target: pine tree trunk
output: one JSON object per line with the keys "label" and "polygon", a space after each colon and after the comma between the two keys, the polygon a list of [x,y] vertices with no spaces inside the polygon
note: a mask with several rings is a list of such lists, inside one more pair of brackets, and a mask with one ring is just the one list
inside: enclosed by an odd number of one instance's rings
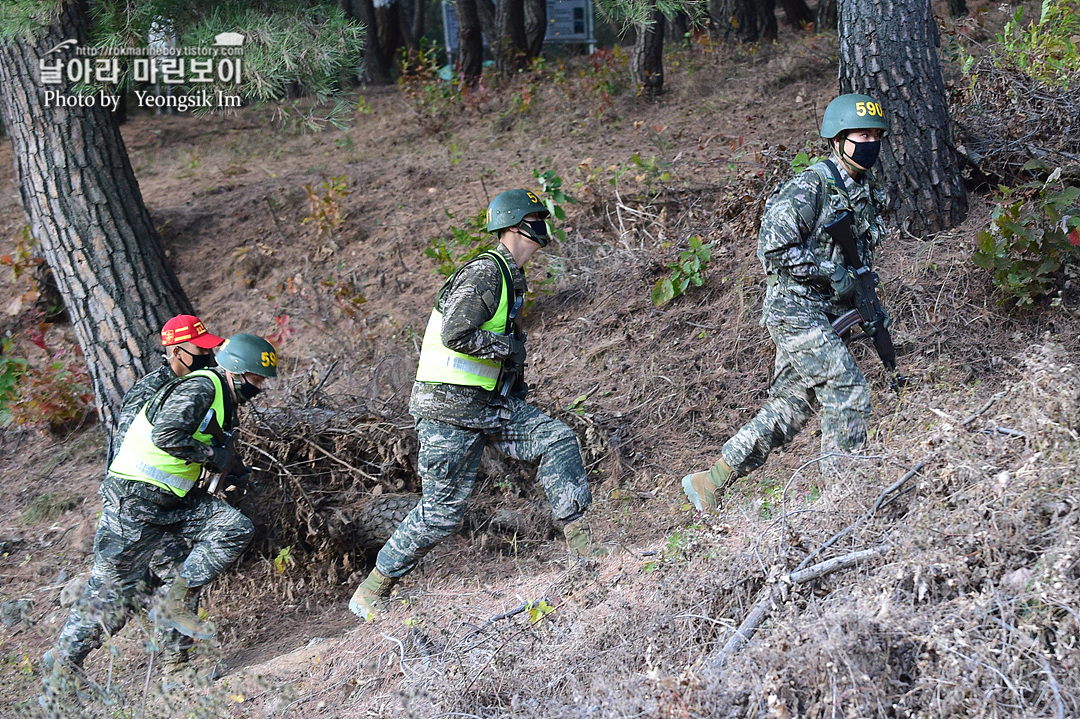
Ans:
{"label": "pine tree trunk", "polygon": [[368,81],[372,84],[379,85],[389,84],[391,80],[390,67],[387,63],[381,47],[378,30],[378,21],[373,0],[342,0],[343,5],[350,5],[354,13],[348,16],[358,18],[364,25],[365,29],[364,66]]}
{"label": "pine tree trunk", "polygon": [[156,366],[161,351],[157,331],[171,315],[193,311],[167,259],[141,195],[114,115],[99,106],[77,108],[45,107],[44,88],[39,80],[38,59],[67,37],[86,45],[87,22],[76,1],[65,0],[52,24],[39,30],[33,39],[0,41],[0,112],[11,140],[22,205],[63,298],[91,376],[100,418],[111,428],[125,391],[140,377]]}
{"label": "pine tree trunk", "polygon": [[482,74],[483,50],[480,19],[476,0],[458,0],[456,5],[458,25],[458,70],[466,87],[475,88]]}
{"label": "pine tree trunk", "polygon": [[758,13],[757,17],[758,23],[758,31],[756,39],[762,39],[772,41],[777,39],[778,35],[778,27],[776,16],[775,0],[761,0],[757,3]]}
{"label": "pine tree trunk", "polygon": [[476,0],[477,9],[480,20],[481,28],[483,35],[488,39],[489,47],[498,35],[496,24],[496,12],[494,0]]}
{"label": "pine tree trunk", "polygon": [[527,59],[530,60],[537,57],[541,54],[548,24],[547,19],[547,0],[524,0],[524,30],[525,34]]}
{"label": "pine tree trunk", "polygon": [[640,26],[636,28],[636,38],[630,61],[632,80],[639,89],[639,93],[648,97],[654,97],[662,93],[664,78],[662,56],[665,25],[665,17],[657,8],[653,0],[651,14],[653,21],[652,26]]}
{"label": "pine tree trunk", "polygon": [[784,11],[789,24],[793,27],[797,29],[801,28],[813,23],[815,19],[815,15],[810,9],[805,0],[779,0],[780,4]]}
{"label": "pine tree trunk", "polygon": [[838,0],[841,91],[865,93],[880,101],[890,126],[879,164],[878,175],[884,178],[895,222],[916,233],[937,232],[957,225],[967,216],[967,199],[953,143],[942,70],[938,54],[939,39],[929,0]]}
{"label": "pine tree trunk", "polygon": [[419,52],[421,40],[424,34],[425,6],[425,0],[414,0],[413,9],[412,24],[410,34],[413,43],[415,44],[414,49]]}
{"label": "pine tree trunk", "polygon": [[828,31],[836,31],[837,27],[837,0],[819,0],[816,12],[815,28],[817,32]]}
{"label": "pine tree trunk", "polygon": [[401,15],[399,4],[400,0],[382,0],[373,3],[379,46],[382,62],[386,68],[393,68],[396,64],[396,57],[398,49],[403,46],[404,40],[402,32]]}
{"label": "pine tree trunk", "polygon": [[526,45],[524,25],[524,0],[496,0],[495,12],[496,36],[490,46],[495,57],[496,67],[501,76],[508,77],[524,67],[526,51]]}
{"label": "pine tree trunk", "polygon": [[[764,14],[763,10],[755,0],[721,0],[717,5],[717,21],[719,34],[724,41],[755,42],[760,38],[759,25],[759,16]],[[766,0],[771,7],[773,0]]]}
{"label": "pine tree trunk", "polygon": [[665,42],[674,45],[680,45],[686,41],[690,28],[688,15],[684,12],[678,12],[672,17],[667,19],[665,31]]}

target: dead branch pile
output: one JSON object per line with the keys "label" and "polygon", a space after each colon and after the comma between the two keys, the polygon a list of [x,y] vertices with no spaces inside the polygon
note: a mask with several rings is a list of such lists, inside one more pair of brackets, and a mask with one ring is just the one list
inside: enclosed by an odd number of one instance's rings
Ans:
{"label": "dead branch pile", "polygon": [[963,153],[982,174],[996,181],[1013,184],[1030,179],[1023,166],[1031,160],[1040,160],[1047,168],[1062,167],[1066,176],[1080,177],[1080,83],[1073,82],[1071,87],[1040,82],[1017,68],[1001,64],[992,57],[984,57],[972,69],[973,82],[953,109],[958,141]]}

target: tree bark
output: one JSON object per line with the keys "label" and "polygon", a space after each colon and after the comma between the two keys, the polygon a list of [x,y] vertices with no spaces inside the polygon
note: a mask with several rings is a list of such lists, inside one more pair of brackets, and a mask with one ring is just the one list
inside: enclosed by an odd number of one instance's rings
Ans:
{"label": "tree bark", "polygon": [[642,95],[654,97],[662,93],[664,78],[662,56],[665,25],[665,17],[656,6],[655,0],[652,0],[651,16],[653,20],[652,26],[640,26],[636,28],[636,38],[630,62],[632,79]]}
{"label": "tree bark", "polygon": [[496,22],[496,10],[494,0],[476,0],[477,9],[483,34],[488,40],[489,46],[493,43],[494,39],[498,37]]}
{"label": "tree bark", "polygon": [[458,26],[458,70],[466,87],[475,88],[482,74],[483,50],[480,20],[477,5],[477,0],[458,0],[456,5]]}
{"label": "tree bark", "polygon": [[969,11],[965,0],[948,0],[948,5],[951,17],[956,18],[963,17],[969,14]]}
{"label": "tree bark", "polygon": [[665,31],[665,42],[674,45],[680,45],[686,41],[690,28],[688,15],[684,12],[676,12],[673,17],[667,19]]}
{"label": "tree bark", "polygon": [[414,0],[412,22],[410,34],[412,43],[414,44],[413,49],[419,52],[420,46],[420,42],[424,34],[425,6],[425,0]]}
{"label": "tree bark", "polygon": [[510,76],[525,66],[526,52],[526,42],[524,26],[524,0],[496,0],[495,9],[496,36],[490,46],[495,57],[496,67],[499,73],[504,76]]}
{"label": "tree bark", "polygon": [[722,0],[718,3],[717,18],[718,28],[722,39],[729,42],[734,41],[751,43],[766,37],[771,39],[776,37],[777,31],[775,16],[775,0]]}
{"label": "tree bark", "polygon": [[953,142],[942,70],[938,53],[939,39],[929,0],[838,0],[841,92],[858,92],[873,96],[883,107],[891,129],[885,140],[877,174],[883,176],[896,222],[915,233],[940,231],[958,225],[967,215],[968,203]]}
{"label": "tree bark", "polygon": [[64,0],[54,21],[38,30],[32,39],[0,41],[0,112],[10,137],[23,208],[54,276],[72,322],[92,380],[99,416],[111,428],[125,391],[140,377],[156,366],[161,353],[158,332],[167,318],[193,310],[166,258],[165,253],[142,198],[115,117],[98,103],[93,107],[46,107],[43,87],[39,81],[38,60],[61,41],[75,37],[85,47],[88,21],[75,0]]}
{"label": "tree bark", "polygon": [[832,31],[836,31],[837,27],[837,0],[819,0],[816,12],[816,22],[815,27],[817,32],[821,32],[827,30]]}
{"label": "tree bark", "polygon": [[548,24],[547,19],[547,0],[524,0],[524,28],[526,44],[526,52],[527,60],[531,60],[541,54]]}
{"label": "tree bark", "polygon": [[758,9],[758,34],[756,39],[760,39],[772,41],[777,39],[778,35],[778,26],[776,18],[775,0],[761,0],[756,4]]}
{"label": "tree bark", "polygon": [[396,65],[396,55],[399,48],[404,45],[401,15],[400,0],[382,0],[378,3],[373,3],[374,7],[375,25],[377,29],[378,43],[381,54],[382,61],[385,67],[392,68]]}
{"label": "tree bark", "polygon": [[813,23],[815,19],[815,15],[804,0],[779,0],[781,6],[790,25],[797,29],[804,27]]}
{"label": "tree bark", "polygon": [[377,28],[377,22],[373,0],[340,0],[340,5],[347,18],[361,21],[365,27],[364,67],[367,81],[372,84],[381,85],[389,84],[391,80],[390,70],[386,63],[380,46]]}

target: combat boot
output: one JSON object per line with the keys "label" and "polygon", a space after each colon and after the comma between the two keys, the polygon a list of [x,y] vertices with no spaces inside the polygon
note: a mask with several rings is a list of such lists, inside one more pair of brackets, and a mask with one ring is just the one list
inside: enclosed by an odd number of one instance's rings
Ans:
{"label": "combat boot", "polygon": [[682,483],[686,496],[698,511],[717,509],[716,491],[723,489],[732,478],[734,471],[722,457],[717,463],[707,471],[692,473],[683,478]]}
{"label": "combat boot", "polygon": [[386,577],[380,574],[377,569],[373,569],[366,579],[362,582],[354,593],[349,604],[350,611],[365,621],[374,621],[380,617],[376,607],[378,600],[388,597],[399,579],[394,577]]}
{"label": "combat boot", "polygon": [[185,636],[195,639],[206,640],[212,639],[217,634],[212,625],[201,620],[192,608],[199,588],[189,588],[184,578],[178,576],[170,587],[162,604],[150,612],[150,620],[163,629],[174,629]]}
{"label": "combat boot", "polygon": [[589,525],[584,518],[580,517],[565,524],[563,531],[569,548],[577,555],[584,558],[590,557],[594,558],[607,556],[613,553],[611,549],[594,543]]}

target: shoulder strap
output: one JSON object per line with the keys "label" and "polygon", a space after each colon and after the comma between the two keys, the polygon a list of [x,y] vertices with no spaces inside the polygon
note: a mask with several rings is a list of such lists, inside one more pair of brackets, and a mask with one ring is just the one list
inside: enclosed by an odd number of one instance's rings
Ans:
{"label": "shoulder strap", "polygon": [[[488,249],[482,252],[459,267],[444,283],[437,294],[436,307],[440,304],[456,275],[469,265],[481,259],[489,259],[494,261],[501,273],[503,280],[500,286],[499,302],[502,298],[503,286],[509,291],[508,305],[512,306],[516,300],[513,281],[509,266],[506,261],[497,251]],[[512,322],[509,315],[504,333],[510,333]]]}
{"label": "shoulder strap", "polygon": [[[207,376],[200,372],[174,378],[161,387],[158,391],[146,404],[146,412],[147,420],[153,425],[158,412],[176,388],[182,383],[188,380]],[[235,416],[231,393],[225,385],[227,379],[219,377],[222,387],[222,397],[226,423],[231,425]],[[210,414],[203,419],[200,429],[205,431],[212,417],[212,408]]]}

